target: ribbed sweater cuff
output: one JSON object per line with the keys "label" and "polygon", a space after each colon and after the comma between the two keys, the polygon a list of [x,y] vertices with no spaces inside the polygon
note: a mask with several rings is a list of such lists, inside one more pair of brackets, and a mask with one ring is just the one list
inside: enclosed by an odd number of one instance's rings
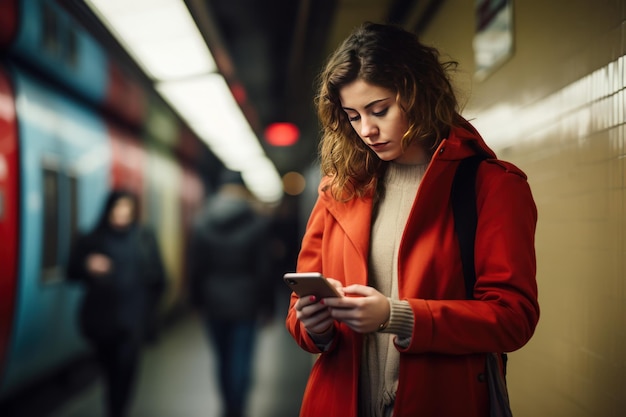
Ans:
{"label": "ribbed sweater cuff", "polygon": [[413,330],[414,320],[413,312],[410,305],[407,301],[396,300],[390,299],[391,311],[388,326],[380,332],[387,333],[392,333],[396,334],[401,338],[410,338]]}

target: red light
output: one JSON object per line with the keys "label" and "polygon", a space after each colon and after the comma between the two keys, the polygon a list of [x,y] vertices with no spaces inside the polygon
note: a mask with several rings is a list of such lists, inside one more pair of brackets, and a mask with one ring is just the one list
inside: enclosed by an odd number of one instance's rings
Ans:
{"label": "red light", "polygon": [[289,146],[295,144],[299,138],[299,130],[297,126],[291,123],[283,122],[270,124],[265,130],[265,139],[270,145],[277,146]]}

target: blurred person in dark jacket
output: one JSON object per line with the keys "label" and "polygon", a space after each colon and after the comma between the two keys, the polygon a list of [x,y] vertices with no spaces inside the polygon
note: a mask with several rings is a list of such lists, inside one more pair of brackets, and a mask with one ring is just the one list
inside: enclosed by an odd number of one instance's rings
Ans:
{"label": "blurred person in dark jacket", "polygon": [[220,185],[215,195],[208,199],[196,220],[192,242],[191,281],[191,300],[202,314],[209,339],[216,350],[219,383],[225,417],[241,417],[245,410],[252,375],[254,351],[259,325],[271,317],[274,304],[274,289],[270,273],[271,258],[268,253],[269,219],[259,213],[249,192],[245,186],[239,173],[226,170],[220,176]]}
{"label": "blurred person in dark jacket", "polygon": [[72,250],[68,266],[68,278],[84,285],[86,290],[79,310],[79,324],[81,333],[91,344],[104,374],[106,389],[106,408],[108,417],[121,417],[127,415],[134,389],[144,334],[147,312],[151,301],[163,291],[165,280],[164,268],[154,233],[150,229],[140,226],[138,220],[138,201],[136,196],[130,192],[115,190],[110,193],[98,224],[92,231],[78,238]]}

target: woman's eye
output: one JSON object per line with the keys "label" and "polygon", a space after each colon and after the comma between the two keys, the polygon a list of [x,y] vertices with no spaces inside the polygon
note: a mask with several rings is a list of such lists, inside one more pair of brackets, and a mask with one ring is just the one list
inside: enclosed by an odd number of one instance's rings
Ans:
{"label": "woman's eye", "polygon": [[377,117],[381,117],[387,114],[388,108],[386,108],[379,112],[373,112],[372,114]]}
{"label": "woman's eye", "polygon": [[358,115],[352,116],[348,115],[348,118],[350,122],[352,122],[360,120],[360,116]]}

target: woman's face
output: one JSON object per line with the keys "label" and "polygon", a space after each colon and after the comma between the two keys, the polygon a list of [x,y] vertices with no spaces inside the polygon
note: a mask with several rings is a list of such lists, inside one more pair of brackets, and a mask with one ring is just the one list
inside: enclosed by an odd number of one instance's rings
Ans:
{"label": "woman's face", "polygon": [[126,197],[122,197],[117,200],[113,206],[110,212],[109,219],[111,225],[115,228],[122,229],[128,227],[132,223],[134,215],[134,203],[132,199]]}
{"label": "woman's face", "polygon": [[402,149],[402,138],[408,129],[408,122],[405,114],[400,107],[396,100],[396,94],[392,91],[382,87],[370,84],[359,79],[340,89],[339,93],[342,107],[348,117],[353,128],[366,145],[370,147],[382,161],[392,161],[403,164],[419,164],[427,162],[428,158],[423,149],[414,143],[406,149]]}

